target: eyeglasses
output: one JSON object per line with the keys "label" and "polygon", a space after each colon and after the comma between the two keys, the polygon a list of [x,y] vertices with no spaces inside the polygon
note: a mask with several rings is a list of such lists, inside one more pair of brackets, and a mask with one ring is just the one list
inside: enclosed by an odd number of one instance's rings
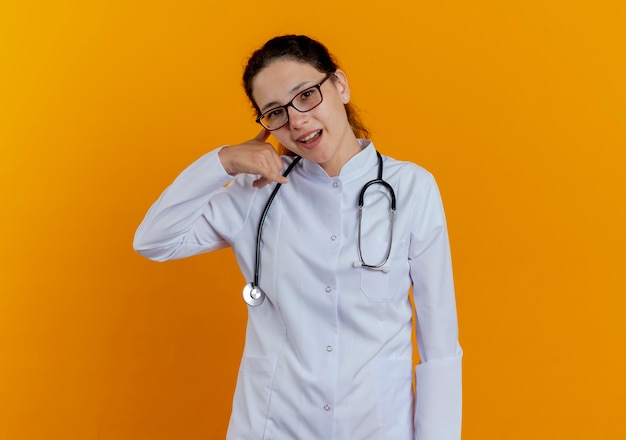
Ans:
{"label": "eyeglasses", "polygon": [[303,113],[310,111],[321,104],[323,100],[321,89],[322,84],[333,75],[329,73],[321,82],[312,87],[306,89],[298,93],[291,101],[286,104],[269,110],[261,114],[255,121],[269,131],[273,131],[281,128],[289,122],[289,118],[288,107],[292,107],[299,112]]}

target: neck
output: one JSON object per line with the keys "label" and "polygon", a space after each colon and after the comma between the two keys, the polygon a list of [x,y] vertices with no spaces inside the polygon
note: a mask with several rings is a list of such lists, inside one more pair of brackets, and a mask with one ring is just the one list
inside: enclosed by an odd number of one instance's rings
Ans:
{"label": "neck", "polygon": [[329,177],[336,177],[339,175],[342,168],[351,158],[361,151],[361,148],[355,136],[352,136],[344,146],[339,150],[334,158],[328,162],[320,164]]}

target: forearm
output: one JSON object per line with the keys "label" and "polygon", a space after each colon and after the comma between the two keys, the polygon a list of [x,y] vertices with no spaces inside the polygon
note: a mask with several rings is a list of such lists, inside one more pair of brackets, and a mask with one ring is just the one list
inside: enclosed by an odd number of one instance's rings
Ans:
{"label": "forearm", "polygon": [[[219,149],[210,152],[203,156],[186,168],[162,194],[149,210],[136,232],[133,245],[137,252],[151,259],[159,261],[176,258],[180,258],[187,255],[177,255],[178,248],[183,244],[197,222],[201,222],[203,213],[212,196],[233,178],[222,167],[218,155]],[[219,241],[219,237],[214,237],[214,241]]]}

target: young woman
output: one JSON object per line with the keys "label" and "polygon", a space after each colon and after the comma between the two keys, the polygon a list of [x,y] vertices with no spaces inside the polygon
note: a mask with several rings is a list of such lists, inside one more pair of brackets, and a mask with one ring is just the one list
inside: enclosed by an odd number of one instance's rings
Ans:
{"label": "young woman", "polygon": [[[322,44],[305,36],[287,35],[273,38],[251,56],[244,73],[244,86],[263,129],[252,140],[212,150],[187,168],[151,207],[135,236],[135,249],[144,256],[159,261],[182,258],[228,246],[232,247],[245,278],[251,281],[242,294],[249,305],[246,337],[227,438],[234,440],[266,439],[313,440],[328,439],[459,440],[461,427],[461,361],[451,264],[446,224],[438,189],[432,176],[419,166],[379,155],[352,109],[348,79]],[[414,317],[421,363],[415,368],[415,393],[412,386],[412,322]],[[272,133],[285,150],[281,157],[266,140]],[[411,286],[416,311],[414,315],[408,296]]]}

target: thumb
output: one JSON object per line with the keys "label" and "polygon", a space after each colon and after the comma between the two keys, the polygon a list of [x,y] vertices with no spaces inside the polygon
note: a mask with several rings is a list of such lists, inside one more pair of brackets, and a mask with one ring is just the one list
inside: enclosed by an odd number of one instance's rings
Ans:
{"label": "thumb", "polygon": [[271,133],[270,131],[264,128],[252,139],[256,141],[264,142],[267,140]]}

